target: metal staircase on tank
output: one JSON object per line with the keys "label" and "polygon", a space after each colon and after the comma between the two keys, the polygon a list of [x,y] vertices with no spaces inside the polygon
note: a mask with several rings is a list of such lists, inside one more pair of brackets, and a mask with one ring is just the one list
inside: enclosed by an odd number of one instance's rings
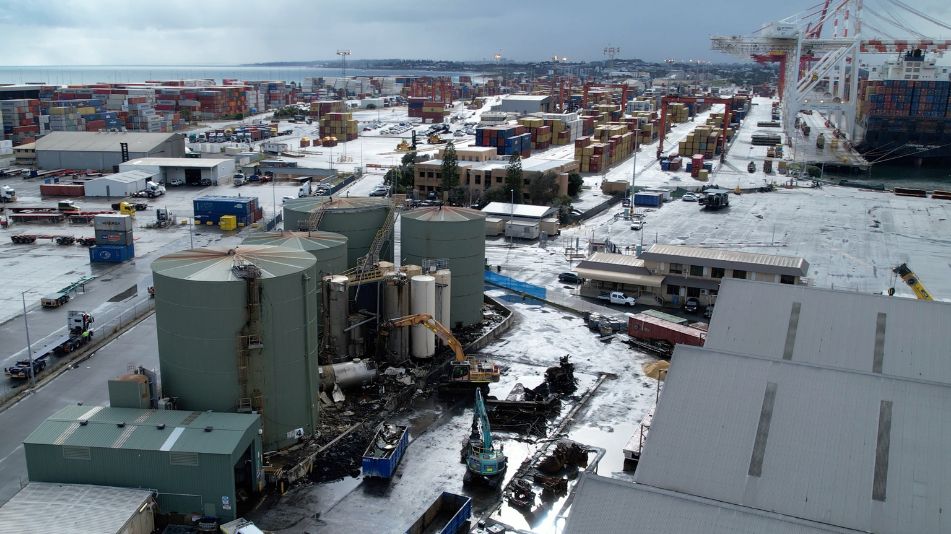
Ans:
{"label": "metal staircase on tank", "polygon": [[396,221],[399,216],[399,209],[392,205],[387,213],[384,223],[376,233],[367,254],[358,259],[357,265],[343,273],[349,278],[349,284],[357,287],[356,291],[359,292],[360,285],[373,282],[377,282],[383,279],[384,273],[379,267],[380,255],[383,247],[392,237]]}
{"label": "metal staircase on tank", "polygon": [[299,222],[298,227],[298,231],[305,231],[309,232],[316,231],[324,215],[328,210],[333,201],[331,198],[326,201],[321,203],[308,215],[307,219]]}
{"label": "metal staircase on tank", "polygon": [[258,389],[253,387],[252,372],[251,366],[256,362],[254,357],[259,356],[264,347],[261,336],[261,288],[260,284],[261,272],[256,265],[238,260],[232,267],[232,273],[238,278],[245,280],[247,293],[246,300],[246,320],[237,338],[237,363],[239,394],[238,412],[248,413],[254,411],[262,412],[264,402]]}

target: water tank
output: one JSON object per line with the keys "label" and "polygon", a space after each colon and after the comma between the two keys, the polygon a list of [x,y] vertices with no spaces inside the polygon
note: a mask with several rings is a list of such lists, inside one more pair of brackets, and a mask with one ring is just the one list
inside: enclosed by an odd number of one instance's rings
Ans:
{"label": "water tank", "polygon": [[[355,197],[307,197],[288,200],[283,209],[284,227],[289,230],[297,230],[306,223],[311,214],[324,205],[325,212],[322,216],[318,225],[320,231],[340,233],[348,238],[348,267],[355,267],[359,259],[368,253],[371,244],[378,230],[383,226],[387,216],[392,207],[391,201],[387,198]],[[380,253],[380,260],[393,261],[393,237],[390,236]]]}
{"label": "water tank", "polygon": [[451,329],[458,323],[469,325],[480,322],[482,317],[485,253],[485,216],[481,212],[465,208],[451,207],[429,207],[408,211],[401,215],[401,257],[404,263],[422,265],[425,260],[448,259],[447,267],[451,272],[451,324],[445,325]]}
{"label": "water tank", "polygon": [[319,282],[314,255],[304,251],[272,246],[243,245],[232,248],[207,248],[187,250],[163,256],[152,263],[162,391],[164,397],[176,397],[178,409],[200,411],[209,410],[227,412],[255,410],[262,414],[264,447],[269,450],[292,444],[299,428],[306,436],[314,432],[317,420],[317,377],[318,321],[316,294]]}
{"label": "water tank", "polygon": [[[414,315],[424,313],[435,317],[435,278],[427,275],[416,275],[411,280],[411,296],[410,313]],[[433,333],[425,327],[417,325],[412,327],[411,336],[411,353],[414,358],[431,358],[435,352],[435,338]]]}

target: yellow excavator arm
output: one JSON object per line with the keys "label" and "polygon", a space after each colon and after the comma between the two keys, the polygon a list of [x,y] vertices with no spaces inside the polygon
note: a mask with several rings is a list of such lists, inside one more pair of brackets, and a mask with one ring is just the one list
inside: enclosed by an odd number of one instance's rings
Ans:
{"label": "yellow excavator arm", "polygon": [[385,326],[391,327],[422,326],[430,330],[455,352],[455,361],[460,362],[467,361],[461,344],[455,337],[450,330],[433,318],[430,314],[423,313],[406,316],[388,321]]}
{"label": "yellow excavator arm", "polygon": [[[893,272],[899,276],[913,291],[918,299],[921,300],[932,301],[933,298],[915,273],[910,269],[906,263],[903,263],[893,269]],[[893,288],[890,293],[894,293]]]}

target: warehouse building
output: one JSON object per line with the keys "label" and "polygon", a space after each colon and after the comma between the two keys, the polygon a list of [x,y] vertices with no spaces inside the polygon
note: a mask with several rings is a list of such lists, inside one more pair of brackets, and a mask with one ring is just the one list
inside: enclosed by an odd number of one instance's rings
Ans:
{"label": "warehouse building", "polygon": [[90,197],[124,197],[145,189],[146,182],[150,180],[152,176],[150,173],[139,171],[126,171],[89,180],[85,182],[85,196]]}
{"label": "warehouse building", "polygon": [[62,484],[30,482],[0,508],[0,534],[44,533],[65,532],[77,534],[151,534],[155,529],[153,496],[150,490],[74,484]]}
{"label": "warehouse building", "polygon": [[548,206],[542,206],[496,202],[491,202],[483,208],[482,212],[486,215],[486,236],[504,235],[508,237],[524,239],[537,239],[543,233],[549,236],[557,235],[560,231],[556,208]]}
{"label": "warehouse building", "polygon": [[235,171],[235,160],[230,158],[195,158],[173,157],[147,157],[132,160],[119,164],[119,168],[122,172],[136,170],[150,174],[154,182],[166,185],[216,185],[229,182]]}
{"label": "warehouse building", "polygon": [[943,532],[949,529],[942,510],[951,503],[951,467],[946,460],[951,441],[946,422],[951,409],[951,361],[947,358],[951,304],[771,283],[725,280],[704,348],[677,346],[634,479],[637,484],[608,493],[600,481],[581,483],[564,532],[630,532],[630,524],[645,524],[647,532],[695,534],[713,532]]}
{"label": "warehouse building", "polygon": [[702,306],[714,304],[717,300],[721,281],[725,279],[740,279],[792,285],[806,285],[809,265],[805,258],[731,251],[719,249],[672,245],[655,244],[638,256],[603,253],[596,253],[579,264],[576,270],[585,281],[581,289],[581,295],[594,297],[609,291],[622,291],[637,297],[647,297],[659,304],[679,306],[689,297],[697,298]]}
{"label": "warehouse building", "polygon": [[30,482],[103,485],[131,488],[147,488],[154,491],[160,513],[185,515],[196,514],[212,515],[227,520],[234,519],[245,499],[260,491],[264,484],[260,415],[209,412],[78,406],[67,406],[48,418],[24,440],[23,445]]}
{"label": "warehouse building", "polygon": [[182,134],[126,132],[52,132],[37,140],[35,147],[38,167],[43,170],[60,169],[87,169],[110,172],[118,172],[123,159],[121,146],[124,142],[128,147],[128,159],[152,157],[180,158],[185,156],[185,138]]}
{"label": "warehouse building", "polygon": [[500,104],[492,107],[492,111],[511,113],[515,113],[519,115],[525,115],[535,113],[548,113],[553,111],[552,106],[552,97],[543,95],[507,95],[502,98]]}

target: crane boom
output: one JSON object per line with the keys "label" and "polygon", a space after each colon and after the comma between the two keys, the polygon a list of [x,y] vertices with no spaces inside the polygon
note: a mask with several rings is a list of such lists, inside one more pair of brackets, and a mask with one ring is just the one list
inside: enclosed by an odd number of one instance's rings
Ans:
{"label": "crane boom", "polygon": [[480,426],[482,442],[482,446],[484,450],[492,450],[492,439],[490,425],[489,421],[480,389],[476,389],[475,404],[474,410]]}
{"label": "crane boom", "polygon": [[437,321],[430,314],[424,313],[406,316],[388,321],[385,326],[394,327],[416,326],[419,325],[424,327],[431,331],[453,350],[456,363],[467,361],[461,344],[455,336],[443,325]]}

